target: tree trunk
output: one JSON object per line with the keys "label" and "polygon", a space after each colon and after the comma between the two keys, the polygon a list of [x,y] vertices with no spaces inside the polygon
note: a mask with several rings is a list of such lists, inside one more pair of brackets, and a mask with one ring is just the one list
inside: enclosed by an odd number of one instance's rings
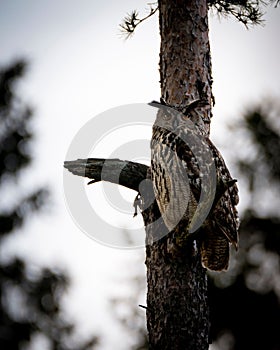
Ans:
{"label": "tree trunk", "polygon": [[[185,254],[170,254],[171,247],[167,236],[159,240],[155,240],[165,228],[161,224],[149,226],[159,215],[158,209],[156,205],[143,213],[147,235],[146,258],[148,291],[147,296],[147,325],[150,349],[171,350],[201,350],[208,349],[209,339],[209,314],[207,298],[207,281],[206,270],[202,267],[200,257],[193,245],[187,248]],[[183,110],[189,103],[196,99],[202,99],[208,101],[208,106],[200,110],[200,115],[193,120],[205,134],[209,134],[212,95],[211,94],[211,65],[208,32],[208,9],[206,0],[159,0],[159,17],[161,41],[160,62],[160,72],[162,97],[167,104],[179,110]]]}
{"label": "tree trunk", "polygon": [[208,11],[207,0],[159,0],[159,18],[161,42],[160,57],[160,76],[162,97],[167,104],[181,110],[194,100],[199,98],[208,102],[208,107],[201,109],[202,121],[195,121],[205,128],[206,133],[209,134],[210,121],[211,115],[211,103],[212,97],[211,88],[212,82],[210,49],[208,31]]}

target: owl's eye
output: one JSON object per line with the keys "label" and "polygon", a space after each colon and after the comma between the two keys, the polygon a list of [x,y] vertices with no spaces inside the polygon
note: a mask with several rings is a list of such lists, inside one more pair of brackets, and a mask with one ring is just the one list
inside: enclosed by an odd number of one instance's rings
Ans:
{"label": "owl's eye", "polygon": [[185,121],[189,120],[189,119],[188,115],[182,114],[181,115],[181,119]]}
{"label": "owl's eye", "polygon": [[163,114],[162,118],[167,121],[168,120],[170,120],[172,116],[170,115],[172,114],[165,113],[167,114]]}

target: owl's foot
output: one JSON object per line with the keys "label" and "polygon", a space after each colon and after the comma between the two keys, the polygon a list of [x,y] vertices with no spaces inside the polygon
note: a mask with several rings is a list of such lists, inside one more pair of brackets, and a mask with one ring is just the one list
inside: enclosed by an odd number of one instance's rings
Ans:
{"label": "owl's foot", "polygon": [[136,217],[138,215],[137,211],[137,207],[141,208],[140,207],[141,203],[141,197],[140,193],[138,193],[135,198],[134,201],[133,205],[135,210],[134,213],[133,217]]}

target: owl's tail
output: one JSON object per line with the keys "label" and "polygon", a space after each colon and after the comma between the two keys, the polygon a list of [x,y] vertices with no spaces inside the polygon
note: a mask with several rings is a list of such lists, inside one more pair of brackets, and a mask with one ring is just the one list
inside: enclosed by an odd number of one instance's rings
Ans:
{"label": "owl's tail", "polygon": [[205,235],[202,240],[200,249],[202,264],[205,267],[211,270],[218,271],[225,270],[228,268],[229,260],[229,241],[221,231],[217,230],[218,231],[209,231]]}

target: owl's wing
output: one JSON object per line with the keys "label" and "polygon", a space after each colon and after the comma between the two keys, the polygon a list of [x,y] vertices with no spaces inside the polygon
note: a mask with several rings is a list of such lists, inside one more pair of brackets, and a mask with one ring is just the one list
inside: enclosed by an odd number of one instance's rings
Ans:
{"label": "owl's wing", "polygon": [[175,152],[166,143],[158,142],[154,139],[152,142],[151,147],[152,153],[151,170],[154,191],[156,200],[163,219],[167,227],[170,231],[175,228],[182,218],[188,214],[190,198],[192,194],[187,180],[187,176],[184,165]]}
{"label": "owl's wing", "polygon": [[[239,222],[237,209],[236,207],[239,201],[238,192],[238,186],[234,183],[229,189],[225,191],[220,200],[217,204],[213,212],[213,216],[215,219],[217,225],[227,238],[235,247],[237,250],[238,244],[238,234]],[[217,178],[221,179],[225,182],[229,182],[232,178],[223,158],[218,150],[208,138],[209,147],[211,147],[215,163]]]}

